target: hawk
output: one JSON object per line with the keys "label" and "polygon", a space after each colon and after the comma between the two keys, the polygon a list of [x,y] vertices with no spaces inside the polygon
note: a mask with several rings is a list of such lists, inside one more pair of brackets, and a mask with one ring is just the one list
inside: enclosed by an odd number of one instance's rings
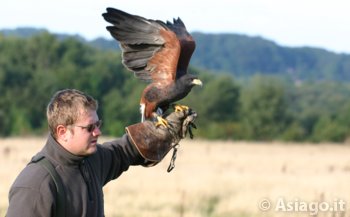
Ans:
{"label": "hawk", "polygon": [[[180,18],[173,19],[173,23],[149,19],[136,15],[132,15],[120,10],[112,8],[107,8],[107,12],[102,14],[105,20],[113,25],[106,27],[114,39],[119,42],[122,52],[122,63],[128,70],[132,71],[137,78],[143,81],[149,82],[149,85],[143,90],[140,101],[141,122],[147,119],[157,118],[159,125],[167,125],[166,121],[156,112],[160,109],[162,114],[174,103],[186,97],[194,86],[197,85],[203,86],[201,80],[195,75],[187,73],[189,63],[192,55],[195,49],[195,42],[192,36],[188,33],[184,24]],[[175,110],[181,110],[188,109],[188,106],[175,105]]]}

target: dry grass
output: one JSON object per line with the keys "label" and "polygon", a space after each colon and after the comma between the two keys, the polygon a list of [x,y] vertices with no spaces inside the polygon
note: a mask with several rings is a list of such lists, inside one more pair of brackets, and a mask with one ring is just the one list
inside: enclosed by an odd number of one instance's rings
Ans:
{"label": "dry grass", "polygon": [[[165,217],[175,216],[184,217],[214,216],[219,217],[268,216],[310,216],[310,212],[278,212],[274,210],[278,200],[282,198],[287,201],[298,202],[319,202],[326,201],[333,204],[334,200],[342,199],[350,204],[350,147],[345,145],[324,144],[320,145],[298,144],[260,143],[230,142],[183,141],[178,154],[175,169],[170,173],[165,172],[171,158],[171,153],[158,165],[152,168],[132,167],[118,179],[110,183],[104,188],[106,216]],[[0,139],[0,161],[1,165],[0,174],[0,215],[4,216],[8,204],[7,197],[9,188],[16,176],[34,154],[41,148],[46,139],[41,138],[12,138],[10,139]],[[259,211],[259,202],[266,197],[271,201],[272,207],[268,212]],[[346,212],[319,212],[317,216],[350,216],[350,211],[347,207]]]}

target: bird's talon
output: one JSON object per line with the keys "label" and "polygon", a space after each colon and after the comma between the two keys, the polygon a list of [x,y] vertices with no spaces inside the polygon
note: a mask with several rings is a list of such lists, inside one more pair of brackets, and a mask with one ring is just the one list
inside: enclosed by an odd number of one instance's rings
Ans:
{"label": "bird's talon", "polygon": [[157,118],[157,122],[155,124],[156,127],[162,126],[167,127],[169,126],[168,121],[163,118],[159,116],[155,117]]}
{"label": "bird's talon", "polygon": [[175,105],[174,108],[175,108],[175,112],[180,112],[191,109],[187,106],[183,105]]}

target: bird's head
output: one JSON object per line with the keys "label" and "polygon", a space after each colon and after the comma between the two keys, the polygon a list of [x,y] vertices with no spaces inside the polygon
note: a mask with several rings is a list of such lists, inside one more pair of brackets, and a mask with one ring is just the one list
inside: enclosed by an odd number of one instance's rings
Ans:
{"label": "bird's head", "polygon": [[201,80],[195,75],[189,74],[185,74],[187,75],[182,76],[179,80],[181,84],[188,88],[191,88],[197,85],[200,86],[204,85],[203,84]]}

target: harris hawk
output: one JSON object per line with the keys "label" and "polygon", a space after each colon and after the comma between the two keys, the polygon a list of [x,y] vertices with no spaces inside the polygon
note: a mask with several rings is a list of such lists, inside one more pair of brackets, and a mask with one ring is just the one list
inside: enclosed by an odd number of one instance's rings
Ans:
{"label": "harris hawk", "polygon": [[[156,118],[158,121],[157,125],[167,125],[166,121],[157,113],[165,112],[173,103],[186,97],[195,85],[203,85],[197,76],[187,73],[187,69],[192,55],[195,49],[195,42],[191,35],[188,33],[184,24],[180,18],[174,19],[172,23],[168,21],[165,23],[159,20],[154,20],[135,15],[132,15],[120,10],[112,8],[107,8],[107,12],[102,14],[105,20],[113,25],[106,27],[114,39],[118,40],[122,51],[122,63],[128,70],[132,71],[137,78],[143,81],[149,82],[148,86],[143,90],[140,101],[141,120]],[[179,110],[188,109],[188,106],[175,105],[175,110]]]}

